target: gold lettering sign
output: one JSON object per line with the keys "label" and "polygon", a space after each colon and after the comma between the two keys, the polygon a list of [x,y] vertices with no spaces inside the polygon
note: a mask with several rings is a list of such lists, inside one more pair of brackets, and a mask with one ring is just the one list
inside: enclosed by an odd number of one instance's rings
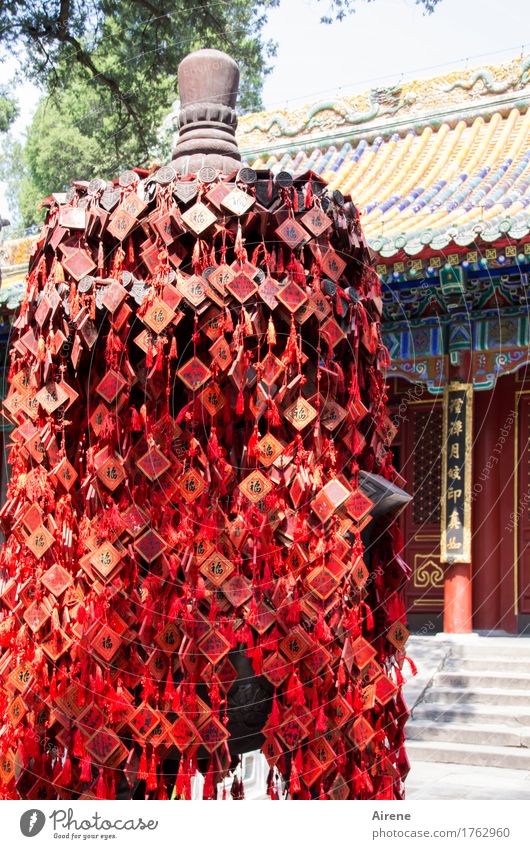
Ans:
{"label": "gold lettering sign", "polygon": [[452,383],[445,390],[444,409],[441,540],[441,563],[469,563],[471,558],[471,456],[472,434],[472,409],[473,387],[468,384]]}

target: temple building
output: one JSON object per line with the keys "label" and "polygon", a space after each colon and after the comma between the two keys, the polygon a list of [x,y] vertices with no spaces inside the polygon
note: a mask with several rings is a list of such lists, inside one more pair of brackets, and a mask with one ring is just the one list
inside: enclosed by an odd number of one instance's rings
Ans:
{"label": "temple building", "polygon": [[[392,460],[415,498],[402,517],[403,557],[413,570],[408,592],[408,614],[411,630],[461,632],[472,630],[520,632],[530,627],[530,371],[527,288],[530,260],[530,58],[518,58],[503,66],[458,70],[440,77],[410,82],[300,108],[248,115],[239,120],[238,136],[241,154],[249,167],[300,174],[312,170],[344,195],[350,195],[361,214],[362,228],[377,259],[383,294],[384,340],[392,359],[387,375],[395,430]],[[12,262],[18,246],[7,243],[0,300],[0,344],[6,346],[9,313],[19,304],[24,257]]]}

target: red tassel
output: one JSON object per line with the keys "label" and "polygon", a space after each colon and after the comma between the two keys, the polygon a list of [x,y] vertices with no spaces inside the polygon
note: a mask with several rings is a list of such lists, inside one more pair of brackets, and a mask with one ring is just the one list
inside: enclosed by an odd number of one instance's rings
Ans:
{"label": "red tassel", "polygon": [[275,327],[272,318],[273,317],[269,317],[267,333],[267,342],[270,346],[274,346],[276,343],[276,334]]}
{"label": "red tassel", "polygon": [[292,760],[291,770],[289,786],[289,791],[291,796],[294,797],[294,795],[300,792],[301,788],[301,784],[299,778],[299,774],[294,759]]}
{"label": "red tassel", "polygon": [[81,782],[86,783],[92,781],[92,772],[91,761],[89,757],[85,756],[82,761],[82,767],[80,777]]}
{"label": "red tassel", "polygon": [[318,733],[324,733],[327,729],[327,720],[324,708],[325,707],[321,706],[318,715],[316,723],[315,728]]}
{"label": "red tassel", "polygon": [[105,784],[104,773],[103,769],[100,769],[98,778],[96,786],[96,798],[99,800],[105,800],[107,797],[107,793]]}
{"label": "red tassel", "polygon": [[236,415],[240,416],[243,414],[244,410],[244,397],[242,389],[240,389],[237,397],[236,408]]}
{"label": "red tassel", "polygon": [[141,780],[145,780],[148,778],[147,757],[145,746],[142,751],[137,774],[137,778]]}
{"label": "red tassel", "polygon": [[156,789],[158,784],[157,775],[157,763],[154,751],[153,752],[150,761],[149,770],[147,778],[146,787],[147,791],[150,792]]}

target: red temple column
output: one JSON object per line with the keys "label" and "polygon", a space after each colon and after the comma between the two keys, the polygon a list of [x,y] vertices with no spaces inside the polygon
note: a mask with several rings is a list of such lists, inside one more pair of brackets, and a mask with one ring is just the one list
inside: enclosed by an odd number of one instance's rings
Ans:
{"label": "red temple column", "polygon": [[444,591],[444,633],[469,633],[472,629],[472,600],[471,563],[457,563],[445,566]]}

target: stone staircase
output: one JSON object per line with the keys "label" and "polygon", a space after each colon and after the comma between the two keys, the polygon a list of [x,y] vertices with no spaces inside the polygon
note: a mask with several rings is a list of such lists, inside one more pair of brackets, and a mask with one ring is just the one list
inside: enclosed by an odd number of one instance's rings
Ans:
{"label": "stone staircase", "polygon": [[429,675],[420,679],[411,693],[407,694],[412,716],[407,725],[408,751],[411,760],[530,770],[530,639],[525,637],[481,637],[473,635],[460,641],[449,641],[441,643],[435,639],[419,640],[415,647],[413,637],[409,652],[420,668],[425,660],[428,664],[429,651],[435,649],[434,667],[431,662]]}

